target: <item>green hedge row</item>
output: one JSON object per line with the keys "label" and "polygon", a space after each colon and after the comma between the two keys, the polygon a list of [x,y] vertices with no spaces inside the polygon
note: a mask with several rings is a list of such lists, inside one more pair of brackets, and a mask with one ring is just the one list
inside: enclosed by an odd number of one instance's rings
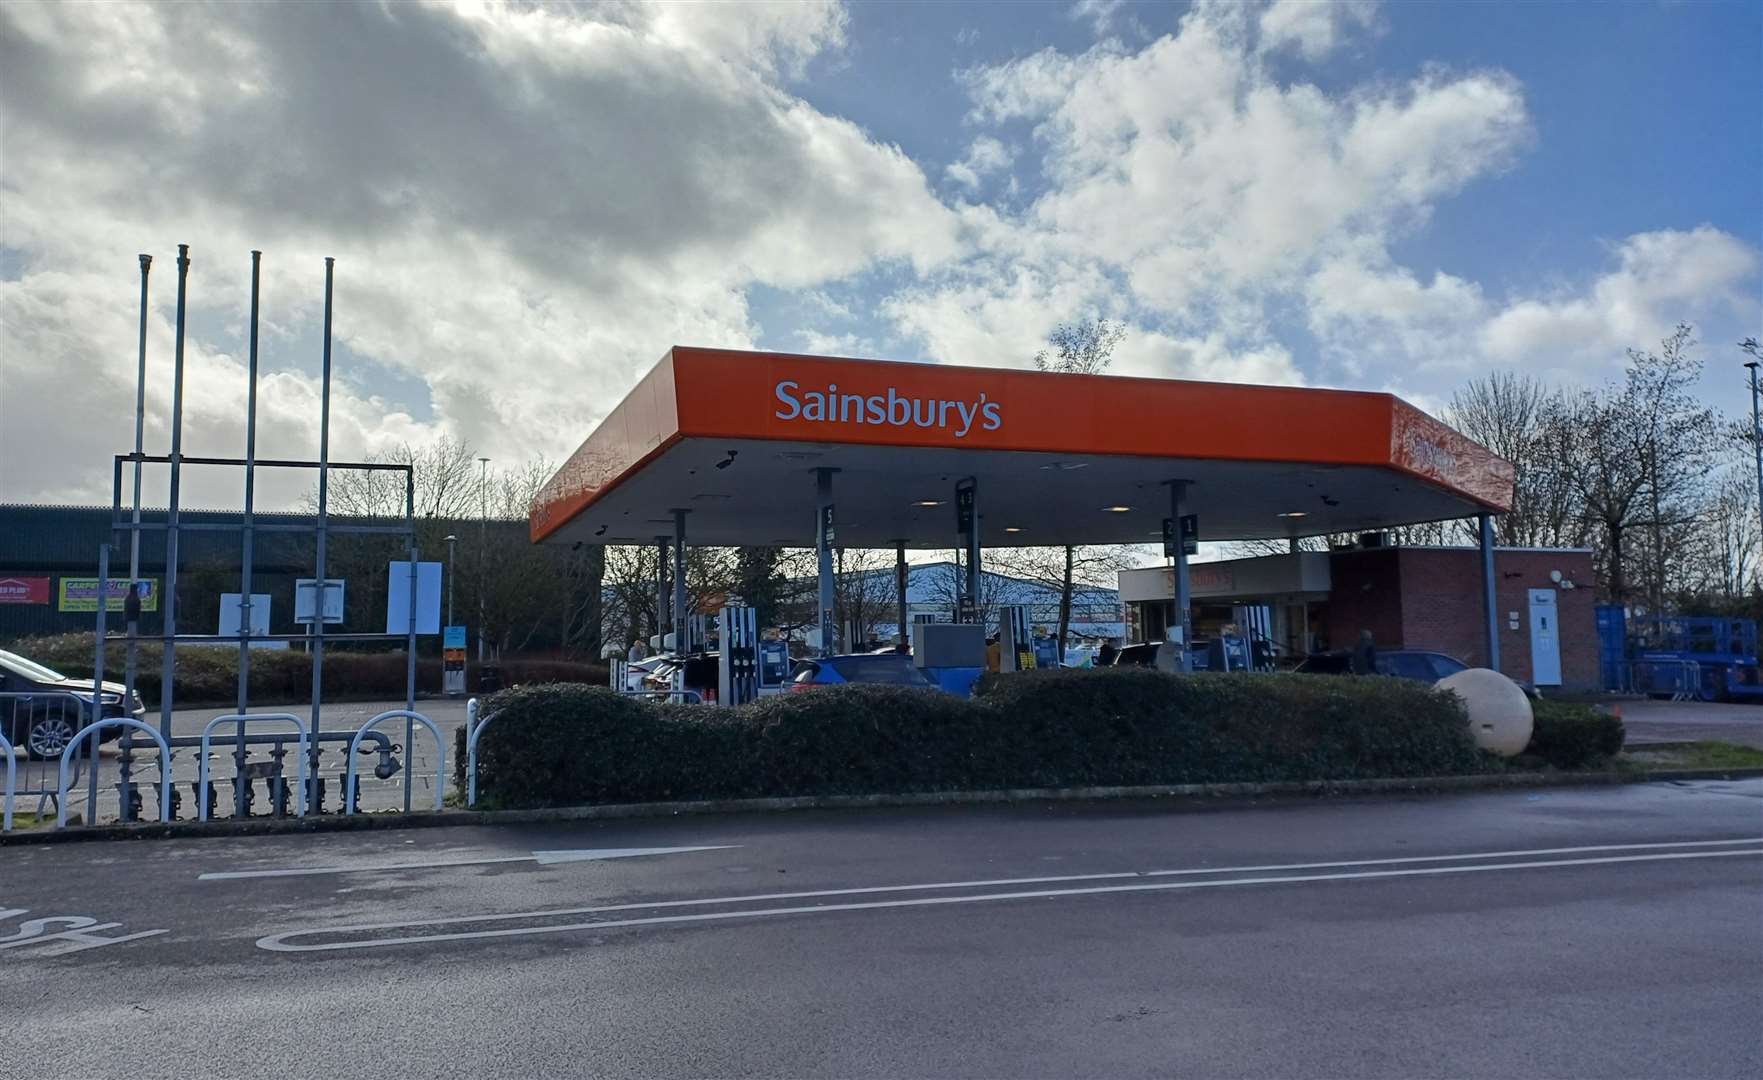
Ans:
{"label": "green hedge row", "polygon": [[[402,699],[406,688],[407,666],[404,652],[362,652],[335,645],[326,648],[323,669],[323,691],[329,697]],[[238,651],[235,646],[183,646],[176,649],[174,688],[178,707],[229,704],[237,699]],[[305,702],[311,699],[312,663],[309,653],[292,648],[284,650],[255,649],[251,654],[250,692],[253,703]],[[94,635],[86,632],[24,639],[6,649],[75,678],[90,678],[94,668]],[[513,660],[500,663],[504,685],[556,682],[608,683],[609,675],[605,665],[552,660]],[[158,643],[138,644],[136,687],[150,708],[158,703],[161,681],[162,648]],[[435,693],[441,685],[441,660],[418,657],[417,684],[420,692]],[[106,681],[123,682],[127,647],[114,640],[106,648]],[[476,687],[476,665],[468,669],[467,688]]]}
{"label": "green hedge row", "polygon": [[[1474,747],[1459,701],[1407,680],[1232,674],[1178,676],[1149,670],[1049,670],[985,677],[974,699],[903,687],[848,685],[774,697],[734,709],[650,704],[597,687],[561,685],[518,688],[488,698],[483,713],[496,718],[479,745],[479,792],[484,804],[508,808],[597,803],[1069,786],[1308,780],[1462,774],[1489,769],[1489,760]],[[465,763],[463,730],[455,750],[461,773]]]}
{"label": "green hedge row", "polygon": [[1576,769],[1603,762],[1620,753],[1624,745],[1625,729],[1620,717],[1590,705],[1558,702],[1545,699],[1533,702],[1534,728],[1532,738],[1523,755],[1560,769]]}

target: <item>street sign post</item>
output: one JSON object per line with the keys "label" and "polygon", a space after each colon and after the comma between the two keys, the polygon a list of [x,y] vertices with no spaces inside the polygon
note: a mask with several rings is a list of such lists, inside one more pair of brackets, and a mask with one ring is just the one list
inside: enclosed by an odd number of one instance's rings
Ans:
{"label": "street sign post", "polygon": [[[316,579],[300,578],[295,581],[295,609],[294,622],[304,624],[310,624],[319,621],[315,615],[317,587]],[[327,624],[341,624],[344,618],[345,583],[343,579],[326,579],[322,607],[322,623]]]}

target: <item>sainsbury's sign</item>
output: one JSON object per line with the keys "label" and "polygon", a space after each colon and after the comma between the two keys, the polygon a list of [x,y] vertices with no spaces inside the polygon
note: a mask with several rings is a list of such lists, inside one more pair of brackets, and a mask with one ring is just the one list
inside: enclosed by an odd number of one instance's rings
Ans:
{"label": "sainsbury's sign", "polygon": [[983,390],[976,400],[959,400],[903,395],[892,386],[883,394],[842,393],[837,384],[805,389],[796,380],[783,380],[774,385],[774,394],[778,404],[773,415],[779,420],[858,424],[950,430],[958,438],[964,438],[977,425],[981,430],[992,431],[1001,428],[1002,414],[999,402],[990,401]]}

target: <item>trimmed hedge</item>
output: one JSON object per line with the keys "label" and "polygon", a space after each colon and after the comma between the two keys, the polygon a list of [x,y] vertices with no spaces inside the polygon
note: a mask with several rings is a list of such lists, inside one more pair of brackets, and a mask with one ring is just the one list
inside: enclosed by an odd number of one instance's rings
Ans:
{"label": "trimmed hedge", "polygon": [[[843,685],[772,697],[734,709],[645,703],[602,688],[560,685],[517,688],[488,698],[483,712],[496,718],[479,743],[479,794],[487,805],[516,808],[595,803],[1072,786],[1303,780],[1463,774],[1486,770],[1489,761],[1475,748],[1459,701],[1405,680],[1233,674],[1172,675],[1149,670],[1062,670],[986,676],[973,700],[909,687]],[[465,762],[463,729],[455,748],[461,778]]]}
{"label": "trimmed hedge", "polygon": [[[363,652],[332,644],[325,649],[322,686],[327,697],[402,699],[405,693],[407,668],[404,652]],[[184,645],[176,650],[175,690],[177,707],[226,704],[237,700],[238,647]],[[311,700],[312,665],[310,654],[293,649],[257,649],[251,653],[250,690],[253,703],[304,702]],[[19,640],[6,649],[76,678],[91,678],[95,654],[93,633],[74,633]],[[504,685],[556,682],[587,682],[605,685],[610,677],[605,665],[564,661],[515,659],[500,662]],[[157,642],[138,644],[136,687],[150,708],[157,704],[161,682],[162,648]],[[417,682],[420,692],[435,693],[441,685],[441,660],[418,656]],[[115,639],[106,647],[106,681],[123,682],[127,646]],[[467,671],[467,688],[475,685],[476,665]]]}
{"label": "trimmed hedge", "polygon": [[1574,769],[1601,762],[1621,753],[1625,739],[1625,729],[1620,717],[1590,705],[1545,700],[1533,701],[1534,728],[1532,737],[1524,752],[1525,756],[1539,758],[1550,766],[1562,769]]}

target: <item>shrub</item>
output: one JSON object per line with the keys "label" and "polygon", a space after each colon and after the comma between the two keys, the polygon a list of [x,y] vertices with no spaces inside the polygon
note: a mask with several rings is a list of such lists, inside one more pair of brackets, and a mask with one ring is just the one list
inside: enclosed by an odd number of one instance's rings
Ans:
{"label": "shrub", "polygon": [[[327,698],[402,699],[406,690],[407,666],[403,651],[364,652],[332,645],[324,651],[323,690]],[[177,707],[225,704],[237,701],[238,651],[235,645],[182,645],[176,651],[175,693]],[[312,665],[309,653],[292,648],[252,650],[249,692],[254,703],[305,702],[311,698]],[[94,669],[94,634],[72,633],[19,640],[8,649],[75,678],[90,678]],[[511,659],[499,662],[504,685],[574,681],[605,684],[609,677],[606,666],[548,659]],[[162,646],[156,641],[137,645],[137,689],[150,708],[157,704],[161,685]],[[417,684],[420,692],[435,693],[441,685],[441,663],[437,658],[417,658]],[[114,639],[106,647],[105,680],[123,682],[126,661],[126,644]],[[475,684],[475,666],[467,670],[467,688]]]}
{"label": "shrub", "polygon": [[[483,711],[497,718],[479,742],[479,792],[488,804],[523,807],[581,803],[1010,788],[1298,780],[1461,774],[1485,768],[1457,699],[1402,680],[1245,675],[1170,675],[1152,671],[1036,671],[985,678],[975,699],[901,687],[856,684],[772,697],[734,709],[647,703],[598,687],[558,685],[518,688],[488,698]],[[455,746],[463,776],[464,733]]]}
{"label": "shrub", "polygon": [[1525,756],[1540,758],[1549,765],[1562,769],[1580,768],[1606,760],[1620,753],[1624,745],[1625,731],[1621,718],[1594,706],[1545,700],[1533,701],[1534,728],[1531,739],[1525,750]]}

